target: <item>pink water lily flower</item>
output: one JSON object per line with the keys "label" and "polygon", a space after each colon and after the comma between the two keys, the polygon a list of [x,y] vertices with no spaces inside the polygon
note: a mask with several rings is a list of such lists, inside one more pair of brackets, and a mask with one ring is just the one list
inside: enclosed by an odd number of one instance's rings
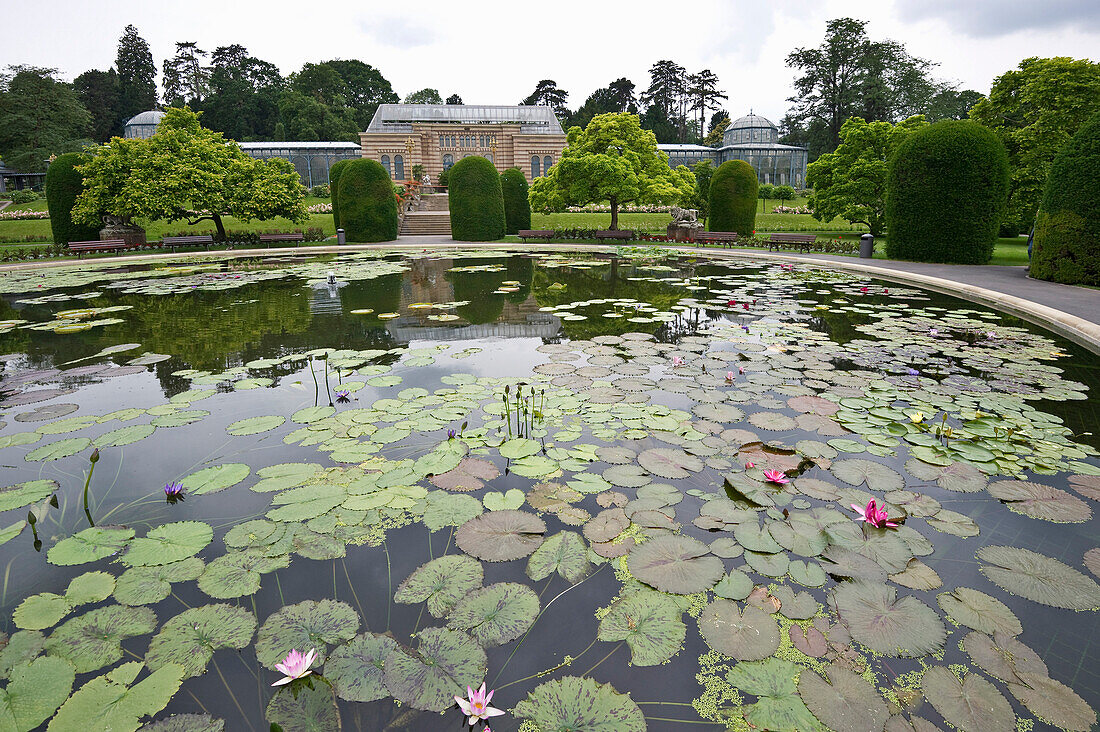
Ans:
{"label": "pink water lily flower", "polygon": [[679,366],[684,364],[683,358],[678,356],[673,356],[672,361],[673,366]]}
{"label": "pink water lily flower", "polygon": [[491,717],[503,715],[504,711],[488,706],[495,691],[486,692],[486,686],[484,682],[478,691],[474,691],[471,687],[467,687],[468,699],[464,699],[458,696],[453,697],[456,702],[468,719],[469,725],[473,726],[480,720],[486,720]]}
{"label": "pink water lily flower", "polygon": [[789,478],[781,471],[768,469],[763,471],[764,476],[767,481],[779,485],[784,485],[790,482]]}
{"label": "pink water lily flower", "polygon": [[891,528],[899,526],[894,522],[890,522],[886,511],[876,506],[876,502],[872,498],[864,509],[857,504],[851,504],[851,507],[861,516],[856,520],[864,521],[877,528]]}
{"label": "pink water lily flower", "polygon": [[749,461],[745,463],[745,467],[750,469],[755,467],[754,463],[750,461]]}
{"label": "pink water lily flower", "polygon": [[315,649],[311,649],[308,654],[301,654],[296,649],[292,649],[282,663],[276,664],[275,668],[286,676],[271,685],[276,686],[287,684],[297,679],[302,678],[311,674],[310,668],[317,657]]}
{"label": "pink water lily flower", "polygon": [[733,371],[728,371],[726,375],[726,381],[731,383],[734,379],[734,375]]}

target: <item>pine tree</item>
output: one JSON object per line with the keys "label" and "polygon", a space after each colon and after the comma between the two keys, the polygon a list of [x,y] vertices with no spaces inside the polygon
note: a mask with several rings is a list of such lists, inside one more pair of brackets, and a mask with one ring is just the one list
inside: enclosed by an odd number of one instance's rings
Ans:
{"label": "pine tree", "polygon": [[157,103],[156,70],[148,43],[140,36],[136,27],[132,25],[127,25],[120,39],[115,67],[119,77],[120,106],[119,111],[123,120],[127,120],[140,112],[156,108]]}

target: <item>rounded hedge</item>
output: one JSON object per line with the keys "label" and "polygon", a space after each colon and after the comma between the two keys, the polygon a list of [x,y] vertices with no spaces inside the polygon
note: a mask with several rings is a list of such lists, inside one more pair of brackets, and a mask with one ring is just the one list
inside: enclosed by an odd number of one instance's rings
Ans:
{"label": "rounded hedge", "polygon": [[748,162],[740,160],[731,160],[720,165],[712,176],[709,193],[710,201],[710,231],[733,232],[747,236],[755,232],[755,219],[759,184],[757,173]]}
{"label": "rounded hedge", "polygon": [[1100,286],[1100,113],[1087,121],[1055,157],[1045,187],[1034,235],[1030,273],[1033,277],[1069,284]]}
{"label": "rounded hedge", "polygon": [[56,245],[74,241],[98,240],[100,227],[74,223],[71,217],[71,212],[76,199],[83,189],[83,178],[76,166],[86,163],[90,158],[83,153],[73,153],[60,154],[48,167],[45,178],[46,196],[53,238]]}
{"label": "rounded hedge", "polygon": [[528,196],[529,188],[527,181],[522,171],[518,168],[510,168],[501,173],[501,185],[506,224],[505,230],[507,234],[515,234],[520,230],[531,229],[531,210]]}
{"label": "rounded hedge", "polygon": [[501,178],[492,162],[481,156],[470,156],[460,160],[449,170],[448,179],[449,206],[452,238],[462,241],[490,241],[502,238],[505,232],[505,215],[501,185]]}
{"label": "rounded hedge", "polygon": [[345,230],[346,240],[350,242],[371,242],[390,241],[396,239],[398,234],[398,214],[396,198],[390,176],[379,162],[364,158],[349,161],[338,174],[339,225]]}
{"label": "rounded hedge", "polygon": [[331,202],[331,209],[335,226],[340,227],[338,195],[338,186],[341,173],[348,163],[352,162],[352,160],[339,160],[332,164],[329,169],[329,187]]}
{"label": "rounded hedge", "polygon": [[1006,204],[1009,185],[1009,164],[1004,145],[992,131],[969,120],[939,122],[920,129],[901,143],[891,159],[888,176],[885,214],[887,230],[886,254],[889,258],[933,262],[982,264],[990,262]]}

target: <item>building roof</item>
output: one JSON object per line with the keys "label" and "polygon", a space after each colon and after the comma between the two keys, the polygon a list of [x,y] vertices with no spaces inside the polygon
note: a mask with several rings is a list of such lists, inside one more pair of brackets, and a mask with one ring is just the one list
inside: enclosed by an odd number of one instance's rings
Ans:
{"label": "building roof", "polygon": [[270,142],[241,142],[237,143],[242,150],[276,148],[285,149],[334,149],[361,150],[360,144],[352,142],[336,141],[272,141]]}
{"label": "building roof", "polygon": [[745,142],[727,145],[723,145],[719,150],[735,149],[764,150],[794,150],[805,151],[809,149],[805,147],[787,145],[773,142]]}
{"label": "building roof", "polygon": [[750,113],[731,122],[727,129],[765,128],[779,130],[776,125],[766,118],[756,115]]}
{"label": "building roof", "polygon": [[717,148],[694,144],[668,143],[666,144],[657,144],[658,149],[667,152],[675,151],[680,152],[700,151],[701,152],[712,152]]}
{"label": "building roof", "polygon": [[411,131],[412,123],[443,123],[472,125],[481,124],[519,124],[523,134],[564,134],[552,107],[532,105],[515,105],[511,106],[491,105],[388,104],[380,105],[367,129],[369,133]]}
{"label": "building roof", "polygon": [[137,125],[158,125],[165,115],[164,111],[154,110],[149,110],[137,114],[126,122],[124,126]]}

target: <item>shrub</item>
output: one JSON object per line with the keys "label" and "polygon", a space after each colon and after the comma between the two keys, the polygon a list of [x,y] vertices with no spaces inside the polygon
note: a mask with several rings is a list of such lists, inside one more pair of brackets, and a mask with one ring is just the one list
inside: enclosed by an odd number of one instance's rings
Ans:
{"label": "shrub", "polygon": [[770,184],[761,184],[758,188],[758,198],[766,200],[778,198],[776,194],[776,187]]}
{"label": "shrub", "polygon": [[449,206],[452,236],[455,240],[468,241],[491,241],[503,238],[505,231],[505,215],[500,176],[491,162],[484,157],[470,156],[460,160],[449,170]]}
{"label": "shrub", "polygon": [[519,168],[510,168],[501,173],[501,185],[506,223],[505,231],[509,234],[514,234],[523,229],[531,229],[531,210],[528,195],[529,186],[523,173]]}
{"label": "shrub", "polygon": [[45,177],[47,201],[54,243],[62,244],[72,241],[85,241],[98,239],[100,227],[74,223],[71,216],[72,209],[77,198],[83,189],[83,177],[75,167],[88,161],[88,156],[82,153],[67,153],[58,157],[50,164]]}
{"label": "shrub", "polygon": [[782,185],[774,187],[774,198],[781,200],[793,200],[795,197],[795,192],[794,188],[788,185]]}
{"label": "shrub", "polygon": [[334,200],[334,209],[339,205],[339,226],[345,230],[346,240],[350,242],[370,242],[391,241],[397,238],[398,225],[397,204],[389,174],[378,161],[363,158],[350,161],[339,171],[337,194]]}
{"label": "shrub", "polygon": [[971,121],[948,120],[936,123],[915,131],[899,145],[889,163],[885,214],[888,236],[886,251],[890,258],[922,261],[983,264],[990,261],[1006,204],[1009,184],[1008,160],[1004,146],[993,132]]}
{"label": "shrub", "polygon": [[1100,115],[1095,115],[1085,123],[1055,157],[1046,184],[1035,230],[1030,272],[1033,277],[1069,284],[1100,285],[1100,199],[1096,196],[1100,188]]}
{"label": "shrub", "polygon": [[315,185],[310,190],[310,195],[314,197],[325,198],[330,196],[330,184],[325,184],[323,185]]}
{"label": "shrub", "polygon": [[448,184],[449,169],[443,169],[438,177],[437,184],[438,186],[446,188]]}
{"label": "shrub", "polygon": [[338,229],[340,226],[338,199],[338,185],[341,173],[348,163],[352,162],[352,160],[339,160],[331,165],[329,169],[329,188],[330,192],[332,213],[335,225]]}
{"label": "shrub", "polygon": [[748,162],[740,160],[732,160],[724,163],[715,171],[710,188],[710,230],[751,234],[755,229],[756,203],[759,185],[756,172]]}
{"label": "shrub", "polygon": [[33,190],[27,189],[18,190],[12,191],[10,195],[10,199],[14,205],[20,205],[30,203],[38,200],[39,196]]}

